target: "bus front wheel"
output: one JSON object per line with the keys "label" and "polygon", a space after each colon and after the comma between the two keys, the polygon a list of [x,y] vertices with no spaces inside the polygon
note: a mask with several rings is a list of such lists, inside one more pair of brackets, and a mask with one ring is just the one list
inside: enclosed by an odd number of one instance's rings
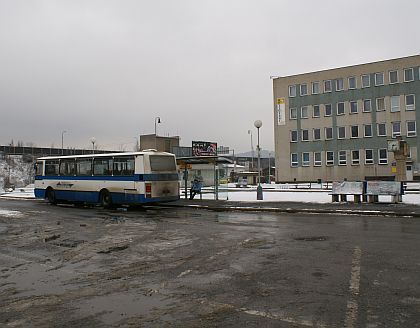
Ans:
{"label": "bus front wheel", "polygon": [[47,190],[47,193],[46,197],[49,203],[54,205],[56,204],[56,200],[55,191],[51,188]]}
{"label": "bus front wheel", "polygon": [[110,208],[112,205],[112,198],[110,192],[108,190],[105,190],[101,191],[100,201],[101,205],[105,208]]}

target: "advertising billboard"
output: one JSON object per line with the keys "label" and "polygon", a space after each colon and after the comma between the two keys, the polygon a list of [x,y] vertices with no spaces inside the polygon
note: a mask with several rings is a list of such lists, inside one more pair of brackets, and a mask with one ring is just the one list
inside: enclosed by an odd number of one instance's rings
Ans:
{"label": "advertising billboard", "polygon": [[213,142],[197,141],[192,141],[192,155],[195,156],[217,156],[217,143]]}

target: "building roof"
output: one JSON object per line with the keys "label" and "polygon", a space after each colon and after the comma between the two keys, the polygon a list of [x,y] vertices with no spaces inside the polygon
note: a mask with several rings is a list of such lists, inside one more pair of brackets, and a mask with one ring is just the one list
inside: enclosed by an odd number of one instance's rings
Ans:
{"label": "building roof", "polygon": [[273,81],[273,82],[278,79],[294,77],[302,75],[309,74],[325,72],[334,70],[347,69],[345,68],[361,67],[367,65],[382,63],[386,62],[395,61],[413,58],[418,57],[420,57],[420,54],[415,54],[417,55],[413,55],[409,56],[390,59],[382,60],[366,63],[336,67],[325,69],[318,70],[289,75],[281,76],[270,76]]}

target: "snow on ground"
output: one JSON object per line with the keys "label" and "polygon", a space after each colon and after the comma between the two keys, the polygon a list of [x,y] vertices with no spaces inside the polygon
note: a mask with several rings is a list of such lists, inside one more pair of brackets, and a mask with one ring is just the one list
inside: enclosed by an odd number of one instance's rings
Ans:
{"label": "snow on ground", "polygon": [[4,210],[0,209],[0,216],[4,217],[15,218],[19,218],[23,217],[23,213],[22,213],[18,211],[8,210]]}
{"label": "snow on ground", "polygon": [[[293,185],[288,186],[272,184],[262,184],[263,190],[263,200],[257,201],[256,186],[244,188],[235,188],[234,184],[229,184],[228,188],[220,188],[219,199],[223,200],[249,202],[262,202],[279,201],[315,203],[329,203],[333,200],[329,194],[330,190],[326,189],[321,189],[320,185],[313,184],[311,189],[301,185],[297,186]],[[33,184],[23,188],[17,188],[13,191],[0,192],[0,198],[13,198],[34,199],[34,193]],[[410,204],[420,205],[420,193],[411,191],[403,196],[403,203]],[[212,188],[203,188],[202,199],[216,199]],[[379,196],[379,202],[392,202],[391,196]],[[181,198],[184,197],[183,192],[184,188],[181,188]],[[349,196],[347,200],[352,201],[352,196]],[[200,195],[196,195],[195,199],[200,199]]]}

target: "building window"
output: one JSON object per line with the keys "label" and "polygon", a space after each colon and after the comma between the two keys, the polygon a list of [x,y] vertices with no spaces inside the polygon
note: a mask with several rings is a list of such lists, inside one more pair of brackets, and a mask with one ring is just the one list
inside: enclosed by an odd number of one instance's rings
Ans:
{"label": "building window", "polygon": [[389,84],[393,84],[398,83],[398,71],[396,70],[392,70],[394,71],[389,71]]}
{"label": "building window", "polygon": [[355,89],[357,88],[357,84],[356,81],[357,81],[355,77],[349,77],[348,80],[348,86],[349,84],[348,88],[351,89]]}
{"label": "building window", "polygon": [[345,127],[343,126],[339,126],[338,128],[337,126],[337,131],[338,139],[344,139],[346,138]]}
{"label": "building window", "polygon": [[416,135],[416,121],[407,121],[406,124],[407,133],[407,137],[415,137]]}
{"label": "building window", "polygon": [[355,125],[351,126],[351,138],[359,138],[359,127],[358,125]]}
{"label": "building window", "polygon": [[297,142],[298,140],[298,131],[296,130],[291,130],[290,133],[291,133],[290,138],[291,138],[290,141],[293,142]]}
{"label": "building window", "polygon": [[318,105],[313,105],[313,117],[320,117],[320,106]]}
{"label": "building window", "polygon": [[361,78],[362,84],[362,88],[365,88],[370,87],[370,75],[366,74],[364,75],[362,75]]}
{"label": "building window", "polygon": [[304,119],[308,118],[308,106],[305,106],[301,107],[301,118]]}
{"label": "building window", "polygon": [[300,87],[300,94],[301,96],[305,96],[309,93],[308,92],[307,84],[301,84]]}
{"label": "building window", "polygon": [[365,152],[365,164],[368,165],[374,164],[373,154],[373,150],[371,149],[366,149]]}
{"label": "building window", "polygon": [[293,167],[297,167],[298,165],[298,154],[296,153],[291,153],[291,166]]}
{"label": "building window", "polygon": [[363,112],[371,112],[371,108],[372,108],[371,104],[371,100],[370,99],[366,99],[364,100],[363,101]]}
{"label": "building window", "polygon": [[391,112],[399,112],[400,110],[400,97],[398,96],[392,96],[391,99]]}
{"label": "building window", "polygon": [[405,98],[406,110],[415,110],[415,95],[413,94],[409,94],[411,95],[406,95]]}
{"label": "building window", "polygon": [[393,122],[391,123],[392,125],[392,138],[394,138],[401,135],[401,123],[399,122]]}
{"label": "building window", "polygon": [[359,150],[352,150],[351,153],[351,157],[352,165],[359,165],[360,163],[360,154]]}
{"label": "building window", "polygon": [[324,93],[332,92],[332,82],[331,80],[328,80],[324,81]]}
{"label": "building window", "polygon": [[320,132],[320,128],[314,128],[313,131],[313,140],[320,140],[321,138]]}
{"label": "building window", "polygon": [[385,111],[385,102],[384,98],[377,98],[376,101],[376,110],[379,111]]}
{"label": "building window", "polygon": [[350,114],[354,114],[358,113],[358,106],[357,101],[351,101],[350,104]]}
{"label": "building window", "polygon": [[338,153],[339,161],[338,165],[347,165],[347,151],[345,150],[340,150]]}
{"label": "building window", "polygon": [[341,77],[340,79],[338,79],[334,82],[336,82],[336,91],[340,91],[344,90],[344,81]]}
{"label": "building window", "polygon": [[321,166],[322,164],[322,157],[321,152],[314,152],[314,166]]}
{"label": "building window", "polygon": [[296,85],[290,85],[289,88],[289,97],[296,97],[296,93],[297,89],[296,90]]}
{"label": "building window", "polygon": [[290,119],[293,120],[297,119],[297,108],[290,108]]}
{"label": "building window", "polygon": [[344,102],[340,102],[338,103],[337,104],[337,115],[344,115],[345,113],[345,106]]}
{"label": "building window", "polygon": [[386,123],[378,123],[377,126],[377,135],[380,136],[386,136]]}
{"label": "building window", "polygon": [[409,82],[414,81],[414,69],[412,68],[406,68],[408,69],[404,69],[404,82]]}
{"label": "building window", "polygon": [[309,130],[307,129],[303,129],[302,132],[302,141],[309,141]]}
{"label": "building window", "polygon": [[312,94],[319,94],[320,91],[320,87],[319,82],[312,82]]}
{"label": "building window", "polygon": [[379,163],[380,165],[384,165],[388,164],[387,151],[387,149],[383,148],[384,149],[379,149],[378,151]]}
{"label": "building window", "polygon": [[375,86],[379,86],[384,85],[384,73],[382,72],[377,72],[379,73],[375,73]]}
{"label": "building window", "polygon": [[332,105],[330,104],[325,104],[325,116],[331,116],[332,114]]}
{"label": "building window", "polygon": [[334,152],[332,151],[326,151],[326,165],[329,166],[333,166],[334,164]]}
{"label": "building window", "polygon": [[329,140],[333,139],[333,128],[331,127],[326,127],[325,130],[325,139],[328,140]]}
{"label": "building window", "polygon": [[371,124],[368,124],[364,125],[364,137],[372,137],[372,126]]}
{"label": "building window", "polygon": [[303,152],[302,155],[302,166],[310,166],[310,156],[309,152]]}

